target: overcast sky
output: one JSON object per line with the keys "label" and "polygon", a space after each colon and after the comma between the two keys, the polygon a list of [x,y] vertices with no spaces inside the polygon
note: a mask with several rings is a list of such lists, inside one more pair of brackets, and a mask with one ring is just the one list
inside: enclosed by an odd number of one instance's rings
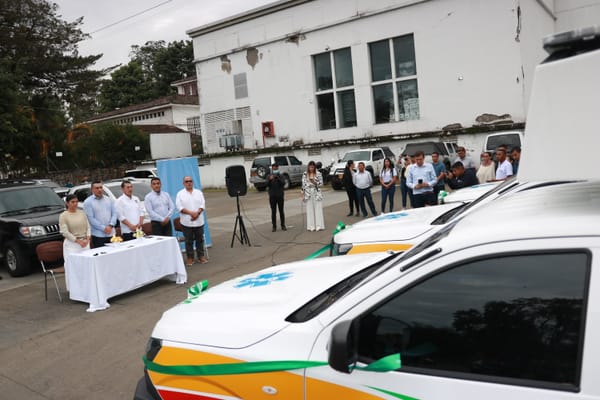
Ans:
{"label": "overcast sky", "polygon": [[129,61],[129,53],[132,45],[143,45],[148,41],[164,40],[166,43],[177,40],[191,40],[185,31],[273,2],[272,0],[123,0],[53,0],[59,7],[57,14],[64,20],[71,22],[83,15],[83,31],[91,34],[91,38],[79,44],[80,54],[85,55],[102,53],[103,57],[95,65],[96,69],[104,68]]}

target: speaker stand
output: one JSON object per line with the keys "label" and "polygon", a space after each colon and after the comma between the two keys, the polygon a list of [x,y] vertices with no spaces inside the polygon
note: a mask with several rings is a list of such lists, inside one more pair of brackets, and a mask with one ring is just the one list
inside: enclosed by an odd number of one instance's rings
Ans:
{"label": "speaker stand", "polygon": [[[237,206],[237,215],[235,221],[233,233],[231,243],[232,248],[234,243],[236,237],[242,245],[248,244],[246,245],[251,246],[251,244],[244,224],[242,214],[241,216],[240,210],[239,195],[236,196]],[[237,232],[239,228],[239,233]]]}

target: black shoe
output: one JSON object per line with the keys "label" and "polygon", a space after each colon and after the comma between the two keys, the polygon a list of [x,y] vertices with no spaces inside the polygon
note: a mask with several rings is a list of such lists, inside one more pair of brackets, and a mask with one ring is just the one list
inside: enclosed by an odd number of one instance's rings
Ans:
{"label": "black shoe", "polygon": [[349,217],[353,215],[353,212],[351,212],[346,215],[348,217]]}
{"label": "black shoe", "polygon": [[276,227],[273,227],[272,230],[272,232],[276,232]]}
{"label": "black shoe", "polygon": [[287,228],[284,226],[282,226],[281,229],[283,231],[287,231]]}

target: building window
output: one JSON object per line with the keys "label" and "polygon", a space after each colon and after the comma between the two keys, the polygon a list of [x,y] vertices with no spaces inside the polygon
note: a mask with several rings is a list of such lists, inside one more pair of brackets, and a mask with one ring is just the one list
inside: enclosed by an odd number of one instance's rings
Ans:
{"label": "building window", "polygon": [[383,40],[369,44],[373,98],[374,104],[375,123],[385,123],[419,119],[419,103],[415,52],[414,47],[414,38],[412,34]]}
{"label": "building window", "polygon": [[235,99],[239,99],[246,98],[248,97],[248,93],[246,73],[239,73],[241,74],[236,74],[233,76],[234,84],[234,89]]}
{"label": "building window", "polygon": [[316,93],[316,101],[318,110],[319,126],[320,130],[332,129],[357,126],[353,75],[351,51],[349,47],[334,51],[318,54],[313,56],[313,61]]}

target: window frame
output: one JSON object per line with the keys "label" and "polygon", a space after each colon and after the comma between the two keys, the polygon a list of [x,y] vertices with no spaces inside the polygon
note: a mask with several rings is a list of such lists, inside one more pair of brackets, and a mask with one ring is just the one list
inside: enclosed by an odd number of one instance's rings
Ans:
{"label": "window frame", "polygon": [[[589,305],[589,293],[591,282],[591,274],[593,255],[589,248],[574,247],[566,249],[542,249],[522,251],[512,251],[491,253],[467,258],[452,262],[425,274],[416,280],[378,301],[366,310],[353,318],[357,323],[366,316],[377,310],[394,299],[402,296],[407,292],[427,281],[450,270],[458,268],[473,263],[493,259],[520,256],[551,255],[562,254],[582,254],[586,255],[585,271],[583,275],[584,284],[582,291],[581,320],[579,330],[579,342],[576,354],[576,370],[574,374],[574,383],[560,383],[519,378],[479,374],[404,365],[394,373],[406,373],[487,383],[495,383],[522,387],[537,388],[576,393],[580,391],[583,366],[583,351],[585,347],[586,337],[587,312]],[[358,361],[367,364],[375,361],[358,353]]]}
{"label": "window frame", "polygon": [[[347,46],[338,49],[325,51],[325,52],[314,54],[311,57],[313,72],[313,79],[314,91],[317,119],[317,127],[318,131],[322,131],[355,127],[357,126],[356,85],[354,74],[354,69],[351,46]],[[329,60],[329,66],[331,77],[331,88],[320,89],[317,80],[317,72],[316,63],[317,57],[321,57],[327,53]],[[352,84],[348,85],[338,86],[338,78],[337,74],[340,69],[336,61],[336,54],[348,50],[349,60],[349,66],[352,80]],[[344,111],[343,113],[341,95],[347,95],[352,92],[353,104],[353,120],[350,124],[345,125]],[[324,101],[331,102],[333,119],[329,121],[321,121],[322,117],[319,104]],[[330,124],[335,120],[335,125]]]}
{"label": "window frame", "polygon": [[[394,123],[421,119],[420,111],[418,75],[415,39],[414,33],[408,33],[406,34],[397,36],[368,43],[369,49],[369,59],[371,95],[373,103],[373,124]],[[406,38],[405,37],[412,37],[412,47],[414,58],[414,74],[398,76],[396,61],[397,57],[395,53],[395,39]],[[374,76],[373,55],[371,50],[371,46],[387,40],[387,53],[390,64],[389,66],[391,77],[386,79],[374,80]],[[402,84],[414,81],[416,86],[417,98],[417,109],[416,118],[401,118],[401,115],[407,115],[406,110],[401,114],[400,100],[398,92]],[[393,119],[389,118],[377,121],[377,110],[375,102],[376,97],[375,92],[376,88],[387,92],[386,86],[391,86],[391,97],[394,103],[393,114]]]}

